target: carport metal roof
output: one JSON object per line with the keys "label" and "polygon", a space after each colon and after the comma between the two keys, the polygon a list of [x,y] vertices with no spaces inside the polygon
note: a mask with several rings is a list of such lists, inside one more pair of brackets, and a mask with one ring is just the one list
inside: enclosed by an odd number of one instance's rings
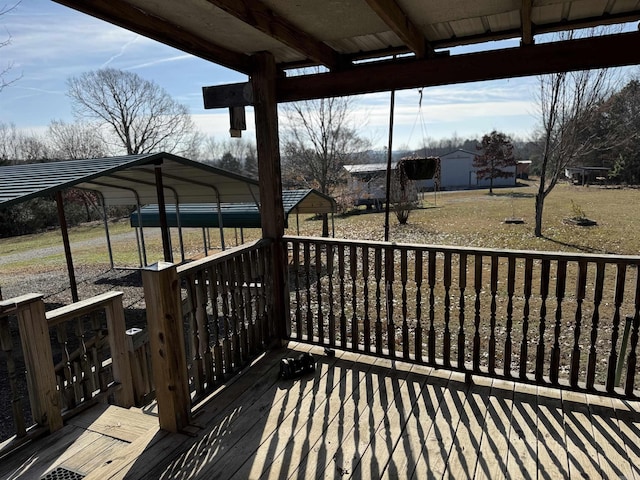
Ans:
{"label": "carport metal roof", "polygon": [[72,187],[99,192],[106,205],[138,205],[158,202],[156,186],[156,167],[160,168],[167,202],[186,204],[190,203],[245,202],[258,203],[259,196],[258,181],[168,153],[157,153],[103,158],[28,164],[0,167],[0,208],[4,208],[35,197],[47,195]]}

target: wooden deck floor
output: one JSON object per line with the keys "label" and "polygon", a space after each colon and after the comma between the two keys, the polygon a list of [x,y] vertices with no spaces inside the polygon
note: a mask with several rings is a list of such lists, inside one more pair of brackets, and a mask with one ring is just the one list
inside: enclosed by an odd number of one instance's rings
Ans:
{"label": "wooden deck floor", "polygon": [[190,434],[170,434],[158,430],[154,418],[136,411],[113,409],[89,411],[65,427],[67,434],[57,433],[1,463],[0,478],[37,478],[58,465],[86,474],[86,479],[131,479],[362,478],[543,478],[640,478],[640,404],[480,378],[468,385],[458,374],[336,351],[336,357],[327,357],[319,350],[303,345],[293,345],[297,351],[310,350],[319,358],[316,374],[289,381],[277,379],[278,363],[285,351],[268,354],[197,410]]}

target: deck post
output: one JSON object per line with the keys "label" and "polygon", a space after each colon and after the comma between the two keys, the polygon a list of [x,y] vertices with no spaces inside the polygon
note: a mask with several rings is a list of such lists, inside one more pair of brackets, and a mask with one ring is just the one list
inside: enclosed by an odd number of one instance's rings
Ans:
{"label": "deck post", "polygon": [[273,308],[271,318],[270,333],[280,344],[290,336],[290,325],[288,307],[287,309],[288,289],[285,279],[285,244],[282,239],[284,232],[284,211],[282,195],[276,92],[276,83],[277,71],[273,55],[267,52],[260,52],[253,56],[254,64],[254,72],[251,83],[253,88],[259,180],[261,207],[261,221],[263,237],[273,240],[271,271],[273,302]]}
{"label": "deck post", "polygon": [[180,284],[175,265],[167,262],[159,262],[142,270],[142,276],[148,323],[153,378],[156,390],[160,428],[173,432],[178,432],[188,425],[190,417],[190,401],[181,309]]}
{"label": "deck post", "polygon": [[105,307],[107,323],[107,327],[109,332],[109,341],[112,359],[112,366],[114,381],[120,385],[114,395],[116,404],[127,409],[135,404],[133,386],[133,379],[127,344],[126,328],[125,323],[124,312],[121,295],[113,298]]}
{"label": "deck post", "polygon": [[48,427],[51,433],[63,427],[63,424],[61,413],[60,394],[58,390],[55,376],[49,328],[46,316],[44,303],[40,294],[29,294],[15,299],[15,313],[17,317],[27,376],[28,389],[33,419],[39,425]]}

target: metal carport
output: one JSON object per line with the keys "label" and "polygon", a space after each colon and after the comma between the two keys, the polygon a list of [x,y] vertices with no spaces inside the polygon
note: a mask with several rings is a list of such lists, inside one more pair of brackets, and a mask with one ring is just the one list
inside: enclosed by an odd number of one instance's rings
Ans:
{"label": "metal carport", "polygon": [[113,157],[15,165],[0,167],[0,210],[32,198],[54,194],[57,201],[73,297],[77,300],[77,291],[61,194],[63,189],[76,188],[97,192],[103,206],[116,205],[136,205],[139,209],[142,204],[155,203],[159,208],[165,261],[171,261],[171,254],[169,232],[166,221],[165,197],[176,205],[196,203],[250,203],[259,204],[259,194],[258,181],[169,153],[154,153]]}

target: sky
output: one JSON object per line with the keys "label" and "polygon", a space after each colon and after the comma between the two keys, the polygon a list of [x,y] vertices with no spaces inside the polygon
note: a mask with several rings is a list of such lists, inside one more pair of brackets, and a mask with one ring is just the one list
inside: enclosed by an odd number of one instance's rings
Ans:
{"label": "sky", "polygon": [[[201,87],[247,81],[247,76],[198,58],[47,0],[22,0],[14,9],[0,16],[0,41],[10,39],[10,45],[0,48],[0,71],[8,65],[13,65],[6,79],[17,78],[15,82],[0,92],[0,122],[9,123],[26,132],[43,133],[52,120],[74,121],[70,102],[66,95],[68,78],[93,70],[109,67],[133,72],[160,85],[176,100],[188,106],[197,127],[206,135],[223,141],[228,138],[229,121],[227,110],[204,110]],[[535,77],[424,88],[420,107],[420,92],[416,89],[397,92],[395,106],[393,148],[418,148],[431,139],[449,138],[455,135],[463,139],[478,138],[495,129],[514,137],[527,139],[537,124],[537,109],[535,97],[537,82]],[[382,149],[387,145],[389,120],[389,92],[354,97],[353,121],[359,128],[360,135],[370,140],[374,148]],[[255,139],[252,112],[247,112],[247,130],[242,137]],[[5,8],[13,3],[0,2]],[[504,46],[516,46],[514,41]]]}

